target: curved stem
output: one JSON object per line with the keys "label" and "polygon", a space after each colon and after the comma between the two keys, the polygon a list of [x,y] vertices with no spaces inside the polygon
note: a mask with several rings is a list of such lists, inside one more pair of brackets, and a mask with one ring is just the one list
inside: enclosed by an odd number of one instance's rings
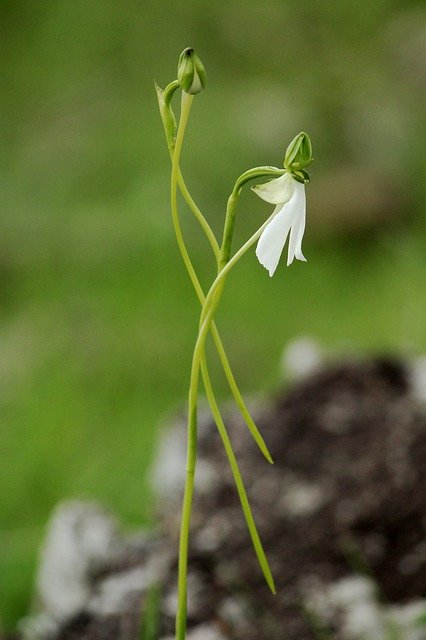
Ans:
{"label": "curved stem", "polygon": [[220,252],[220,247],[212,230],[207,221],[193,199],[188,190],[180,170],[179,168],[178,179],[178,184],[181,192],[186,202],[198,221],[204,232],[210,244],[217,262],[219,260]]}
{"label": "curved stem", "polygon": [[[214,313],[219,302],[223,286],[215,289],[215,295],[211,297],[207,307],[203,305],[204,320],[200,329],[194,350],[192,361],[188,403],[187,444],[186,478],[183,503],[179,547],[178,580],[178,604],[176,618],[176,640],[185,640],[186,634],[187,606],[187,575],[189,534],[196,462],[197,444],[197,401],[200,366],[206,340]],[[180,157],[184,135],[192,103],[194,97],[182,92],[182,100],[181,115],[176,138],[176,144],[172,159],[171,186],[171,207],[174,220],[178,221],[177,190]],[[189,260],[188,266],[191,278],[196,279],[196,274]],[[183,248],[187,254],[182,235],[178,235],[179,246]]]}
{"label": "curved stem", "polygon": [[[219,333],[214,319],[211,324],[211,332],[216,349],[226,378],[232,394],[237,405],[253,438],[261,451],[269,463],[273,464],[273,460],[265,442],[259,430],[251,416],[236,382]],[[205,296],[186,248],[181,229],[177,212],[174,212],[172,217],[176,236],[181,255],[200,303],[203,306],[205,302]]]}
{"label": "curved stem", "polygon": [[[265,442],[249,412],[235,379],[221,339],[215,322],[213,321],[211,327],[211,332],[216,349],[231,392],[245,422],[251,434],[259,448],[269,463],[274,464]],[[185,201],[202,227],[210,243],[218,265],[218,270],[220,269],[219,264],[221,249],[207,221],[191,196],[179,167],[178,172],[178,184]],[[204,305],[205,297],[186,248],[181,229],[177,210],[173,209],[172,216],[177,242],[185,265],[201,305]],[[168,100],[167,107],[170,111],[170,100],[179,83],[173,82],[163,91],[156,85],[157,94],[159,99],[160,111],[171,158],[172,160],[175,147],[175,140],[166,127],[168,122],[163,111],[165,96]],[[246,182],[259,175],[259,171],[263,170],[263,175],[276,176],[278,170],[273,167],[261,167],[244,172],[237,180],[231,196],[238,193]],[[174,119],[171,111],[169,119]],[[225,229],[224,237],[228,236]]]}
{"label": "curved stem", "polygon": [[[172,163],[177,142],[177,136],[175,139],[176,120],[171,105],[171,101],[175,92],[179,86],[178,81],[172,81],[163,91],[155,82],[155,87],[157,95],[161,119],[162,119],[165,136]],[[201,226],[210,244],[217,262],[219,260],[220,248],[212,229],[192,198],[187,188],[179,167],[179,163],[177,163],[177,181],[181,192],[185,200]],[[180,122],[186,127],[189,112],[193,97],[190,99],[184,98],[188,103],[188,111],[185,117],[185,123]],[[183,136],[179,143],[181,148]],[[182,112],[181,116],[185,116]],[[180,148],[178,152],[180,154]]]}
{"label": "curved stem", "polygon": [[285,168],[281,169],[271,166],[260,166],[248,170],[239,176],[235,184],[233,191],[239,193],[244,185],[248,182],[254,179],[268,177],[272,178],[281,176],[287,171]]}
{"label": "curved stem", "polygon": [[230,256],[235,223],[235,216],[238,199],[241,189],[237,189],[235,185],[234,188],[228,199],[227,204],[223,235],[218,266],[218,274],[223,269],[229,260]]}
{"label": "curved stem", "polygon": [[[187,604],[187,573],[189,534],[197,450],[197,406],[199,375],[207,336],[210,330],[214,314],[221,297],[225,282],[226,276],[234,265],[259,237],[269,220],[268,220],[222,268],[223,260],[223,253],[222,248],[220,257],[222,262],[219,267],[220,271],[208,293],[205,299],[200,320],[200,328],[193,354],[191,370],[188,404],[186,481],[185,484],[179,547],[178,586],[178,604],[176,618],[176,640],[185,640],[186,634]],[[177,186],[180,172],[179,163],[183,140],[193,97],[183,92],[182,99],[181,116],[176,138],[176,143],[172,159],[171,184],[171,209],[177,220]],[[262,548],[256,530],[248,520],[249,529],[257,552]],[[245,492],[245,498],[242,502],[244,512],[247,517],[249,506]],[[239,494],[242,486],[244,492],[241,476],[236,475],[239,479],[237,486]],[[188,256],[190,267],[189,271],[196,280],[196,275]],[[232,227],[225,238],[232,239]],[[234,471],[236,461],[234,457],[231,465]],[[227,444],[234,455],[229,440]],[[234,211],[236,200],[231,204]],[[268,581],[273,591],[273,582]],[[186,251],[182,236],[182,244]]]}
{"label": "curved stem", "polygon": [[[215,322],[213,321],[211,325],[211,331],[214,343],[231,392],[238,407],[253,438],[261,451],[269,463],[273,464],[273,460],[264,440],[248,410],[237,384],[234,376]],[[203,307],[205,300],[205,296],[188,253],[183,236],[180,224],[177,206],[172,206],[172,219],[179,250],[198,298]],[[210,242],[215,253],[217,261],[219,261],[220,248],[207,222],[191,196],[185,184],[183,177],[178,167],[178,183],[184,198],[190,208],[196,216],[201,225],[203,220],[211,231]],[[204,229],[208,238],[209,236],[208,231]],[[171,157],[173,161],[173,153]]]}

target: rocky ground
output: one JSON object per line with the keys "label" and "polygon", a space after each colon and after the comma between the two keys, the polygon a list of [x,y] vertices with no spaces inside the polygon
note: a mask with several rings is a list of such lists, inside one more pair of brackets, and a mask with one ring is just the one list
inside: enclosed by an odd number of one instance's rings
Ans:
{"label": "rocky ground", "polygon": [[[256,448],[239,416],[230,410],[226,421],[247,487],[254,514],[277,584],[277,596],[270,595],[261,575],[246,528],[223,447],[213,424],[207,415],[201,419],[198,470],[190,552],[188,640],[399,640],[426,640],[426,387],[424,362],[415,366],[391,358],[326,364],[255,409],[256,419],[276,463],[269,466]],[[159,495],[159,527],[155,533],[124,537],[113,518],[96,505],[73,502],[60,505],[51,520],[40,564],[34,614],[22,622],[21,633],[27,640],[135,640],[142,637],[141,620],[144,616],[146,639],[172,640],[176,599],[176,571],[180,500],[184,471],[184,420],[177,420],[164,437],[154,474]],[[158,622],[158,633],[149,630]]]}

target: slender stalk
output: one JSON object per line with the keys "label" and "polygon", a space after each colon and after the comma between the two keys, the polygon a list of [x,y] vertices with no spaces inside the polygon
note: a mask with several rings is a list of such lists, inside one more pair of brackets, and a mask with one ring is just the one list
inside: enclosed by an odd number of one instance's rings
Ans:
{"label": "slender stalk", "polygon": [[[200,328],[194,350],[192,360],[188,404],[188,417],[187,432],[188,432],[186,477],[179,547],[178,582],[178,605],[176,619],[176,640],[185,640],[186,634],[187,602],[187,573],[189,534],[192,500],[193,496],[196,459],[197,433],[197,404],[199,377],[201,362],[204,352],[205,341],[210,330],[211,323],[222,294],[226,277],[220,278],[220,274],[230,272],[226,265],[216,279],[214,285],[210,290],[202,310]],[[178,130],[175,153],[173,158],[171,187],[176,191],[177,181],[177,165],[182,144],[184,132],[189,113],[190,103],[185,98],[187,94],[183,94],[181,121],[182,125]],[[235,264],[237,254],[240,258],[256,240],[256,233],[244,246],[246,251],[239,251],[233,258]],[[176,193],[172,194],[172,208],[177,208]]]}
{"label": "slender stalk", "polygon": [[[211,327],[211,331],[214,343],[226,378],[232,394],[237,405],[253,438],[261,451],[269,463],[273,463],[272,457],[260,432],[249,412],[235,379],[215,322],[213,321]],[[180,225],[177,206],[172,206],[172,219],[179,249],[183,260],[202,307],[205,301],[205,296],[187,251]],[[178,184],[183,196],[189,207],[196,217],[206,234],[210,242],[219,266],[219,262],[221,251],[212,231],[203,215],[188,191],[180,170],[178,167]],[[173,150],[176,148],[174,144],[171,150],[171,157],[173,161]],[[235,190],[234,188],[233,194],[235,199]],[[229,211],[229,200],[228,205],[227,211]]]}
{"label": "slender stalk", "polygon": [[[206,390],[207,398],[227,455],[235,481],[237,489],[249,530],[258,559],[268,585],[273,593],[276,593],[272,576],[256,527],[251,511],[241,475],[239,471],[236,459],[217,403],[214,394],[211,383],[206,360],[204,352],[201,362],[201,370],[204,386]],[[191,277],[193,284],[202,305],[205,299],[198,280],[193,269],[194,279],[191,275],[191,271],[188,265],[192,265],[186,250],[185,244],[182,248],[183,258]],[[216,329],[216,334],[218,339],[220,348],[224,349]],[[261,439],[261,435],[257,432],[257,427],[253,425],[258,435]],[[224,352],[224,359],[227,364],[228,361]],[[214,335],[213,327],[214,323],[212,322],[211,330]],[[230,370],[230,378],[233,379],[232,372]]]}
{"label": "slender stalk", "polygon": [[242,478],[234,452],[219,408],[214,393],[208,371],[205,355],[203,355],[201,362],[201,367],[203,382],[210,408],[223,443],[230,465],[240,500],[242,508],[257,557],[269,587],[274,594],[276,593],[274,581],[255,523]]}
{"label": "slender stalk", "polygon": [[[197,392],[198,380],[194,378],[191,370],[191,379],[188,408],[186,479],[185,483],[179,546],[178,583],[178,604],[176,618],[176,640],[185,640],[186,634],[187,604],[187,575],[189,532],[195,473],[197,441]],[[177,216],[177,189],[179,170],[179,163],[184,135],[193,98],[192,96],[182,92],[181,114],[174,152],[172,158],[171,185],[171,211]]]}
{"label": "slender stalk", "polygon": [[222,270],[229,260],[231,251],[231,247],[235,223],[235,215],[238,198],[240,190],[237,190],[235,186],[228,200],[222,242],[218,267],[218,273]]}
{"label": "slender stalk", "polygon": [[[215,322],[213,319],[210,329],[217,352],[230,389],[236,403],[254,440],[269,463],[273,464],[273,460],[265,442],[258,428],[249,412],[237,384],[228,359],[218,330]],[[202,306],[205,304],[205,296],[191,261],[185,245],[178,217],[175,212],[172,217],[179,248],[185,265],[198,298]]]}
{"label": "slender stalk", "polygon": [[[252,245],[260,235],[269,219],[245,244],[221,270],[210,289],[203,305],[200,321],[200,328],[193,354],[191,370],[188,404],[187,447],[186,480],[185,484],[179,547],[178,586],[178,605],[176,619],[176,640],[185,640],[186,634],[187,604],[187,574],[189,535],[192,501],[193,497],[197,447],[197,406],[199,375],[204,353],[205,341],[210,330],[214,314],[221,297],[227,275],[232,267]],[[181,116],[176,138],[176,143],[172,159],[171,186],[171,210],[178,221],[177,186],[180,172],[179,163],[183,140],[193,97],[183,92],[182,99]],[[254,545],[263,569],[269,585],[274,590],[272,577],[255,526],[239,472],[235,476],[236,462],[229,439],[222,429],[223,421],[220,430],[225,436],[227,455],[231,454],[230,460],[239,493],[242,498],[242,504]],[[224,238],[229,244],[232,237],[233,225],[227,233],[225,228]],[[188,256],[189,272],[196,281],[197,277]],[[206,367],[207,387],[212,393],[211,384],[209,388],[208,371]],[[223,243],[220,257],[223,265]],[[182,247],[187,255],[182,236]],[[237,200],[231,204],[234,210]],[[217,417],[217,403],[214,408]]]}
{"label": "slender stalk", "polygon": [[[176,640],[185,640],[186,634],[187,604],[187,576],[189,533],[194,486],[197,446],[197,403],[199,376],[201,359],[204,353],[204,347],[214,313],[219,302],[223,287],[217,287],[214,295],[209,302],[209,308],[205,309],[205,319],[200,329],[194,350],[192,361],[188,403],[187,444],[186,478],[183,503],[179,547],[178,580],[178,604],[176,618]],[[171,210],[177,217],[177,189],[180,157],[184,135],[188,119],[193,97],[183,92],[182,99],[181,114],[172,161],[171,184]],[[191,272],[196,277],[193,267]]]}
{"label": "slender stalk", "polygon": [[220,248],[215,236],[207,221],[193,199],[188,190],[180,170],[179,168],[178,181],[179,188],[185,200],[201,226],[210,244],[217,262],[219,260],[220,252]]}
{"label": "slender stalk", "polygon": [[[182,512],[182,517],[179,550],[178,585],[178,606],[176,618],[176,640],[185,640],[186,634],[187,600],[187,576],[188,554],[190,520],[193,494],[196,458],[197,432],[197,404],[199,377],[201,362],[204,352],[205,342],[210,329],[212,320],[224,288],[226,275],[232,267],[256,241],[273,215],[262,226],[242,247],[227,264],[216,278],[206,298],[201,315],[200,328],[193,354],[191,370],[188,404],[188,419],[187,430],[188,434],[186,479]],[[261,565],[271,589],[274,593],[273,580],[265,557],[266,564],[262,560]],[[249,530],[255,545],[256,553],[260,553],[261,545],[256,529],[250,526]],[[248,502],[243,507],[247,519],[249,505]],[[171,184],[176,188],[177,180]],[[241,475],[238,480],[242,482]]]}
{"label": "slender stalk", "polygon": [[[163,91],[155,82],[155,87],[157,95],[160,114],[163,124],[167,144],[172,162],[176,144],[176,120],[171,105],[171,101],[176,91],[179,87],[179,82],[176,80],[167,85]],[[180,170],[178,162],[177,173],[177,180],[183,196],[202,228],[210,244],[217,261],[219,257],[220,248],[213,232],[207,221],[192,198],[187,188]],[[191,104],[189,101],[188,116]]]}
{"label": "slender stalk", "polygon": [[[201,317],[201,324],[194,350],[192,360],[188,404],[188,440],[186,477],[181,528],[179,550],[178,583],[178,606],[176,618],[176,640],[185,640],[186,634],[187,600],[187,572],[189,533],[191,510],[194,486],[194,481],[196,458],[197,430],[197,402],[200,367],[204,353],[205,342],[210,329],[211,323],[222,294],[228,270],[225,266],[210,289],[203,307]],[[238,251],[232,260],[236,263],[260,235],[257,231],[242,247],[246,251]],[[251,528],[251,523],[249,528],[253,541],[256,540],[256,553],[262,547],[256,529]],[[272,591],[275,590],[271,574],[267,579]],[[247,509],[248,501],[243,507],[246,518],[248,513]],[[265,566],[270,575],[269,566],[262,563],[262,570]],[[241,476],[238,477],[243,488]],[[229,441],[229,447],[232,452],[232,448]],[[179,130],[177,139],[179,141]],[[226,274],[221,278],[222,273]]]}
{"label": "slender stalk", "polygon": [[201,360],[204,353],[204,347],[214,313],[220,300],[222,289],[217,287],[215,297],[210,302],[209,307],[206,311],[204,320],[198,335],[193,354],[191,370],[188,404],[189,409],[187,429],[188,435],[186,477],[182,515],[179,549],[178,578],[178,605],[176,619],[176,640],[185,640],[186,634],[187,602],[187,575],[189,532],[195,473],[197,438],[197,403],[199,376]]}

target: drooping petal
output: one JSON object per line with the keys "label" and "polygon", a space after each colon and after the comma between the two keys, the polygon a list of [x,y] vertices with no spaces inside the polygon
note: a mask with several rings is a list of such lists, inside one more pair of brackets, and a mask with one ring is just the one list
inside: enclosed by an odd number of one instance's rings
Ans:
{"label": "drooping petal", "polygon": [[256,249],[256,255],[259,261],[268,271],[270,276],[272,277],[277,267],[291,226],[293,221],[292,217],[288,213],[288,208],[291,201],[283,205],[277,205],[276,209],[277,213],[261,234]]}
{"label": "drooping petal", "polygon": [[299,231],[299,238],[297,243],[295,252],[295,256],[298,260],[306,262],[306,259],[302,251],[302,247],[301,246],[304,232],[305,228],[305,219],[304,217],[303,222],[303,223]]}
{"label": "drooping petal", "polygon": [[289,173],[284,173],[283,175],[260,185],[253,186],[252,189],[257,195],[267,202],[274,204],[283,204],[290,200],[293,194],[296,182]]}
{"label": "drooping petal", "polygon": [[306,261],[301,249],[301,245],[305,228],[306,208],[306,204],[305,185],[296,181],[295,180],[294,190],[294,194],[291,200],[288,204],[289,214],[293,220],[289,241],[287,265],[288,266],[292,263],[295,257],[300,260]]}

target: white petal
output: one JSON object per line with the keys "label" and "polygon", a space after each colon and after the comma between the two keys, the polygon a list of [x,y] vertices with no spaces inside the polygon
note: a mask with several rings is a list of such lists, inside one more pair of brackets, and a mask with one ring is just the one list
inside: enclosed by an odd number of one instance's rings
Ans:
{"label": "white petal", "polygon": [[194,73],[193,78],[189,92],[189,93],[196,94],[202,91],[203,87],[198,73],[195,67],[194,69]]}
{"label": "white petal", "polygon": [[301,245],[305,228],[306,204],[305,185],[296,181],[294,188],[294,193],[293,197],[287,206],[289,211],[289,215],[293,220],[290,236],[289,243],[287,265],[288,266],[292,263],[295,257],[300,260],[306,261],[301,249]]}
{"label": "white petal", "polygon": [[298,184],[289,173],[284,173],[283,175],[277,178],[260,185],[253,186],[252,189],[257,195],[267,202],[274,204],[283,204],[290,200],[294,191],[295,184]]}
{"label": "white petal", "polygon": [[295,252],[295,256],[298,260],[307,262],[306,261],[306,259],[302,252],[302,250],[301,245],[305,228],[305,217],[303,220],[303,224],[300,230],[299,231],[299,238],[297,243]]}
{"label": "white petal", "polygon": [[286,203],[282,208],[280,204],[276,208],[277,213],[261,234],[256,249],[256,255],[259,261],[268,271],[270,276],[272,277],[277,267],[279,261],[292,223],[292,219],[288,214],[287,210],[290,203]]}

